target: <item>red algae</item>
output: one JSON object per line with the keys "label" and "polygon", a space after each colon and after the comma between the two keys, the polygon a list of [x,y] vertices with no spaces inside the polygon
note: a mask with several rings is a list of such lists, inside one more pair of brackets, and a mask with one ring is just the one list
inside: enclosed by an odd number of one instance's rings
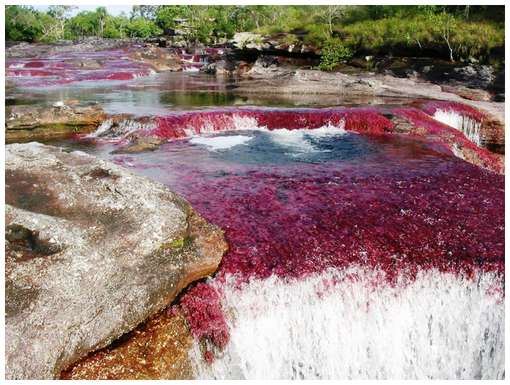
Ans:
{"label": "red algae", "polygon": [[[225,229],[230,248],[217,275],[234,274],[248,279],[252,277],[264,278],[274,274],[284,277],[299,277],[331,267],[344,267],[354,263],[384,269],[390,278],[400,271],[409,271],[411,275],[420,269],[436,268],[445,271],[462,271],[466,273],[480,267],[503,272],[503,208],[504,177],[484,170],[455,157],[451,151],[455,145],[472,149],[488,168],[498,169],[496,161],[489,152],[474,145],[460,132],[435,120],[419,109],[407,107],[390,109],[391,113],[409,120],[416,126],[415,135],[405,143],[387,147],[383,155],[368,157],[356,163],[327,162],[322,164],[276,165],[266,168],[259,165],[252,168],[221,164],[221,177],[210,175],[198,165],[184,164],[176,169],[173,163],[168,163],[168,174],[180,174],[172,180],[171,187],[183,194],[206,218]],[[369,135],[373,140],[388,141],[390,137],[384,133],[392,130],[392,122],[374,108],[350,109],[332,108],[291,110],[257,109],[216,110],[173,114],[158,119],[158,127],[150,133],[169,138],[179,138],[194,133],[244,128],[236,125],[235,118],[251,118],[254,124],[271,130],[284,127],[290,130],[344,124],[346,129]],[[152,168],[135,160],[131,165],[141,171]],[[157,164],[158,173],[166,173],[165,164]],[[445,145],[448,151],[438,151],[438,145]],[[423,143],[415,143],[421,136]]]}
{"label": "red algae", "polygon": [[[289,110],[279,109],[275,110],[265,109],[233,109],[215,110],[172,114],[157,118],[157,129],[153,130],[150,134],[166,138],[179,138],[186,137],[192,134],[199,134],[205,132],[232,130],[246,128],[265,128],[269,130],[283,128],[290,130],[297,129],[313,129],[329,125],[336,126],[344,126],[346,130],[364,133],[380,134],[391,130],[393,126],[392,122],[381,114],[376,109],[366,108],[335,108],[333,109],[295,109]],[[252,127],[241,127],[237,119],[251,119]]]}
{"label": "red algae", "polygon": [[445,145],[447,148],[457,154],[464,148],[470,150],[471,156],[475,156],[477,163],[485,168],[495,172],[502,173],[504,169],[502,158],[492,153],[486,149],[479,147],[473,143],[461,132],[453,128],[434,119],[429,115],[418,109],[409,107],[393,108],[392,113],[396,115],[404,118],[411,122],[417,129],[424,129],[425,133],[419,133],[424,136],[433,137],[441,144]]}
{"label": "red algae", "polygon": [[439,110],[446,111],[451,111],[470,118],[479,122],[481,122],[486,116],[478,110],[470,106],[461,103],[448,101],[440,101],[436,100],[423,103],[419,108],[430,115],[434,115],[435,112]]}
{"label": "red algae", "polygon": [[119,50],[88,52],[57,54],[46,57],[41,57],[36,60],[30,59],[6,59],[6,77],[11,79],[21,86],[34,87],[55,86],[75,82],[109,80],[131,80],[137,77],[150,75],[152,71],[148,65],[131,60],[127,57],[129,50]]}
{"label": "red algae", "polygon": [[[180,301],[180,306],[187,320],[194,337],[201,341],[208,341],[218,348],[223,349],[227,345],[229,338],[229,334],[228,329],[221,306],[220,297],[216,289],[209,285],[204,283],[199,283],[194,287],[187,291]],[[212,362],[213,353],[206,349],[204,356],[208,362]]]}
{"label": "red algae", "polygon": [[[329,160],[322,162],[301,162],[245,164],[228,161],[215,154],[185,156],[188,141],[176,141],[163,145],[158,151],[146,156],[115,156],[114,160],[160,181],[185,197],[202,216],[223,229],[229,246],[214,279],[218,288],[231,276],[239,283],[276,276],[284,280],[302,278],[331,269],[343,269],[358,265],[379,272],[377,278],[393,284],[402,279],[410,283],[421,271],[434,270],[461,275],[467,279],[485,271],[504,275],[504,176],[469,163],[453,155],[468,150],[477,156],[481,166],[499,172],[497,160],[492,154],[469,141],[462,132],[439,122],[417,107],[392,108],[268,109],[230,109],[177,113],[157,118],[156,129],[149,129],[144,134],[173,139],[205,132],[255,128],[278,129],[312,129],[330,125],[344,128],[377,149],[354,158]],[[206,342],[205,360],[211,363],[214,357],[210,344],[222,349],[228,344],[229,333],[221,307],[220,293],[208,283],[200,283],[183,295],[180,304],[195,338]],[[412,128],[404,134],[393,133],[394,125],[386,116],[397,116],[412,123]]]}

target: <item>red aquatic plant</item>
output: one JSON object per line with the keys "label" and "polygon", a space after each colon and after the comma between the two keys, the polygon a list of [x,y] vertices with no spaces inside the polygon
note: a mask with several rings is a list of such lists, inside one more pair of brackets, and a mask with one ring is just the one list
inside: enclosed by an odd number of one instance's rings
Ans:
{"label": "red aquatic plant", "polygon": [[346,130],[364,133],[380,134],[389,131],[393,126],[392,122],[375,109],[363,108],[329,108],[325,109],[232,109],[199,111],[195,112],[175,113],[157,118],[157,128],[150,133],[165,138],[180,138],[195,134],[213,131],[223,131],[247,128],[238,124],[237,118],[246,118],[253,119],[254,125],[271,130],[275,129],[284,128],[291,130],[296,129],[313,129],[329,125],[338,126],[344,126]]}
{"label": "red aquatic plant", "polygon": [[[131,60],[128,56],[130,50],[113,50],[107,51],[69,53],[55,54],[35,59],[6,59],[6,77],[13,77],[15,82],[21,86],[39,87],[48,86],[84,81],[115,80],[131,80],[137,77],[150,75],[152,73],[148,65]],[[89,68],[81,66],[84,60],[95,60],[97,67]]]}
{"label": "red aquatic plant", "polygon": [[208,340],[215,346],[222,349],[228,344],[229,334],[228,329],[221,307],[220,297],[216,289],[206,283],[199,283],[185,293],[180,302],[180,306],[189,324],[193,336],[199,340]]}
{"label": "red aquatic plant", "polygon": [[[439,144],[446,146],[450,150],[459,153],[464,148],[468,150],[468,155],[477,159],[473,160],[478,164],[489,170],[501,173],[504,167],[502,158],[492,153],[486,149],[479,147],[473,143],[460,131],[453,128],[434,119],[429,115],[418,109],[410,107],[400,107],[392,109],[392,113],[408,120],[414,125],[416,129],[413,133],[418,133],[423,136],[428,136],[429,138],[438,140]],[[424,129],[424,132],[419,131]]]}
{"label": "red aquatic plant", "polygon": [[430,101],[423,103],[419,108],[430,115],[434,115],[435,112],[439,110],[446,111],[451,111],[470,118],[481,123],[485,116],[478,110],[468,105],[456,102],[448,101],[443,101],[438,100],[434,101]]}

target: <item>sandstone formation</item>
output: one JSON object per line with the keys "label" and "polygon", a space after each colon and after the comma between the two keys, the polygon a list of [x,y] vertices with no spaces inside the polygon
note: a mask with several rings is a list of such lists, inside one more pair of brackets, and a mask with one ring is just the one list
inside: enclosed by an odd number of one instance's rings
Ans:
{"label": "sandstone formation", "polygon": [[59,377],[61,372],[90,352],[103,348],[169,304],[183,288],[192,282],[215,271],[226,248],[221,231],[203,220],[185,200],[159,184],[133,174],[117,166],[81,152],[66,153],[61,149],[36,143],[6,145],[6,379],[49,379]]}
{"label": "sandstone formation", "polygon": [[147,46],[142,49],[138,49],[134,51],[131,55],[132,59],[149,65],[158,72],[167,71],[178,71],[182,70],[181,62],[179,57],[169,51],[159,47],[151,46]]}
{"label": "sandstone formation", "polygon": [[6,108],[6,141],[9,142],[19,141],[44,140],[58,138],[72,133],[83,132],[90,132],[96,129],[105,118],[106,116],[101,106],[97,104],[89,105],[83,105],[64,102],[58,102],[51,106],[41,106],[23,105],[11,106]]}
{"label": "sandstone formation", "polygon": [[192,368],[188,356],[189,351],[192,347],[193,339],[185,319],[181,314],[169,314],[163,311],[107,347],[91,354],[62,373],[61,378],[75,380],[126,380],[149,379],[184,380],[193,378]]}

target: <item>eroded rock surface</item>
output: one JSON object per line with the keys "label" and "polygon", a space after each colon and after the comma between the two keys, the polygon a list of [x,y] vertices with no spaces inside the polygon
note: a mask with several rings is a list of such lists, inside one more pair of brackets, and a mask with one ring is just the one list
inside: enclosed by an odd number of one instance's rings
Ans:
{"label": "eroded rock surface", "polygon": [[191,363],[189,359],[189,351],[192,347],[193,339],[185,318],[179,314],[170,314],[166,311],[163,311],[107,347],[91,354],[78,362],[61,375],[61,379],[82,380],[127,380],[146,379],[188,380],[193,378],[193,373]]}
{"label": "eroded rock surface", "polygon": [[11,379],[50,379],[60,376],[60,372],[92,351],[103,348],[166,306],[188,284],[215,271],[226,248],[222,232],[202,219],[185,200],[159,184],[133,174],[117,166],[80,152],[67,153],[58,148],[35,143],[6,145],[6,378]]}
{"label": "eroded rock surface", "polygon": [[148,46],[143,49],[139,49],[134,51],[131,55],[134,61],[139,61],[146,64],[150,65],[153,69],[159,72],[164,71],[178,71],[182,70],[180,59],[178,56],[169,51],[159,47]]}
{"label": "eroded rock surface", "polygon": [[96,129],[106,116],[101,106],[97,104],[87,105],[83,105],[64,102],[59,102],[52,106],[37,106],[27,105],[11,106],[6,108],[6,142],[20,141],[43,140],[61,137],[74,132],[90,132]]}

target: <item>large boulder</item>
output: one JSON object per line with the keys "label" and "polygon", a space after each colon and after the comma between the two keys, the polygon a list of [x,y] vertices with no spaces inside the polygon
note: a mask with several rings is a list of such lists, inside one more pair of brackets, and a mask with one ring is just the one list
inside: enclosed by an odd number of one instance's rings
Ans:
{"label": "large boulder", "polygon": [[77,132],[90,132],[96,129],[106,117],[106,115],[100,105],[96,104],[88,105],[82,105],[71,102],[58,101],[51,106],[15,105],[6,108],[6,142],[41,140],[53,139]]}
{"label": "large boulder", "polygon": [[216,271],[226,247],[221,231],[201,218],[185,200],[158,183],[135,175],[120,167],[81,152],[68,153],[58,148],[35,143],[6,145],[6,152],[6,378],[11,379],[56,379],[62,371],[90,352],[104,347],[168,305],[185,286]]}
{"label": "large boulder", "polygon": [[175,54],[168,50],[163,48],[152,46],[144,46],[146,47],[139,48],[133,51],[130,55],[133,60],[138,61],[151,66],[154,70],[158,72],[171,71],[181,71],[182,67],[180,58]]}
{"label": "large boulder", "polygon": [[268,44],[263,41],[263,37],[259,34],[250,32],[238,32],[232,37],[232,42],[235,47],[239,49],[253,49],[260,50],[268,48]]}

